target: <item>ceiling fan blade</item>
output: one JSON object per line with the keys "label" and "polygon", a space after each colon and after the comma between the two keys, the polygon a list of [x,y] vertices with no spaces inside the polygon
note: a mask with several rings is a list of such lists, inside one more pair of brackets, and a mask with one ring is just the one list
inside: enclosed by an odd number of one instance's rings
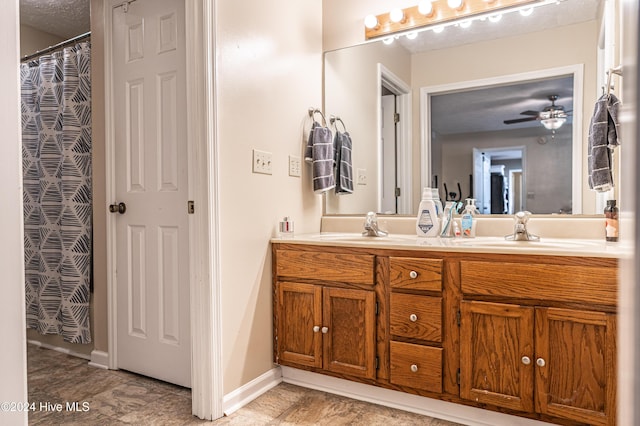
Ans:
{"label": "ceiling fan blade", "polygon": [[537,117],[531,117],[518,119],[506,120],[505,119],[504,124],[512,124],[525,122],[538,120],[536,119],[539,117],[535,116]]}
{"label": "ceiling fan blade", "polygon": [[522,115],[526,115],[537,116],[539,113],[539,111],[528,110],[520,113]]}

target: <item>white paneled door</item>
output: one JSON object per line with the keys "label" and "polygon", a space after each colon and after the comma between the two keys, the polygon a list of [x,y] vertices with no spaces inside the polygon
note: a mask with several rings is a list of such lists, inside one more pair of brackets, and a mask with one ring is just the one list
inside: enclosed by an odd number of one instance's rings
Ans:
{"label": "white paneled door", "polygon": [[114,176],[116,199],[110,209],[116,218],[116,256],[117,328],[116,351],[117,367],[184,386],[190,387],[189,258],[187,202],[188,193],[187,164],[184,0],[139,0],[112,8],[112,53],[115,159]]}

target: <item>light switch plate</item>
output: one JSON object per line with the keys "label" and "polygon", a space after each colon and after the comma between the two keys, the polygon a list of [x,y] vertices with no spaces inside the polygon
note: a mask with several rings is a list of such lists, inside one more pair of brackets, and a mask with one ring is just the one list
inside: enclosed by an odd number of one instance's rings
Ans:
{"label": "light switch plate", "polygon": [[296,177],[300,177],[301,175],[301,158],[298,156],[289,155],[289,176]]}
{"label": "light switch plate", "polygon": [[252,169],[253,173],[267,174],[270,175],[272,174],[272,153],[255,149],[253,149],[253,167]]}
{"label": "light switch plate", "polygon": [[367,176],[366,169],[358,168],[357,171],[357,184],[360,185],[367,185]]}

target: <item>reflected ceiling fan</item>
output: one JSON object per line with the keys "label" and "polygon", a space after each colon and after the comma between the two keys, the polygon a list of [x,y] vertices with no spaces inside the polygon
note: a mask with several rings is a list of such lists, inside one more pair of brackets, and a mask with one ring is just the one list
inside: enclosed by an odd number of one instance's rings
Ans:
{"label": "reflected ceiling fan", "polygon": [[547,97],[551,101],[551,105],[547,106],[541,111],[528,110],[520,113],[521,115],[525,115],[529,117],[508,120],[504,120],[504,124],[513,124],[537,120],[540,121],[543,126],[553,132],[558,129],[565,123],[567,118],[571,111],[565,111],[564,106],[554,105],[558,98],[558,95],[551,95]]}

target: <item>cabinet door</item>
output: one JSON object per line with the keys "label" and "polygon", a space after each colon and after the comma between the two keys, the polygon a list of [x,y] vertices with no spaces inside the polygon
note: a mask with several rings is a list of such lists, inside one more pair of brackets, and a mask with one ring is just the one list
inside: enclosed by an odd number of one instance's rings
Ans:
{"label": "cabinet door", "polygon": [[536,407],[538,412],[596,425],[614,425],[616,405],[615,397],[616,385],[616,343],[615,336],[616,330],[615,315],[596,312],[581,311],[547,308],[536,308]]}
{"label": "cabinet door", "polygon": [[322,335],[321,331],[322,323],[322,287],[308,284],[285,282],[278,282],[277,343],[277,355],[276,362],[291,363],[313,367],[322,367]]}
{"label": "cabinet door", "polygon": [[325,287],[323,293],[323,345],[324,369],[337,373],[375,379],[375,295],[373,291]]}
{"label": "cabinet door", "polygon": [[534,309],[516,305],[462,301],[461,306],[461,329],[460,333],[461,349],[460,393],[462,398],[517,410],[533,412],[533,332]]}

